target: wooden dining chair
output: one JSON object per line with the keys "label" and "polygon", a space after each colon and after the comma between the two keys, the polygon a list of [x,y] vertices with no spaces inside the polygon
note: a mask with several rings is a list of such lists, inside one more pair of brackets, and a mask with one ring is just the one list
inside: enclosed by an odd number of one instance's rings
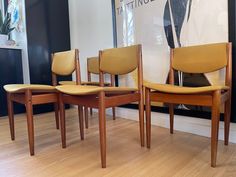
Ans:
{"label": "wooden dining chair", "polygon": [[[144,125],[143,98],[142,79],[143,81],[142,72],[142,64],[141,45],[132,46],[120,48],[116,48],[104,50],[99,52],[100,68],[100,72],[99,76],[101,85],[100,87],[96,86],[83,86],[69,85],[57,86],[56,89],[61,93],[59,94],[60,110],[62,143],[62,147],[65,148],[66,144],[65,116],[64,103],[73,104],[87,107],[98,108],[99,116],[99,130],[100,140],[101,162],[103,168],[107,167],[106,166],[106,120],[105,109],[111,107],[119,106],[133,102],[139,102],[139,120],[140,132],[141,146],[144,146]],[[104,87],[104,73],[107,73],[115,75],[120,75],[127,74],[135,70],[137,67],[138,71],[138,88],[122,87]]]}
{"label": "wooden dining chair", "polygon": [[[150,101],[169,103],[170,123],[170,133],[173,133],[174,117],[174,109],[173,104],[185,104],[211,107],[212,114],[211,117],[211,166],[216,167],[217,148],[219,127],[220,107],[224,102],[224,124],[225,130],[224,139],[225,145],[228,145],[229,137],[230,118],[231,110],[231,86],[232,68],[231,47],[231,43],[219,43],[215,44],[211,44],[171,49],[170,56],[170,69],[169,84],[160,84],[148,82],[145,83],[145,93],[146,115],[146,125],[147,147],[150,148],[151,144],[151,108]],[[182,87],[174,85],[174,70],[181,71],[187,73],[207,73],[223,69],[221,68],[226,68],[225,85],[215,85],[200,87]]]}
{"label": "wooden dining chair", "polygon": [[11,139],[15,141],[14,119],[13,102],[24,104],[26,108],[27,120],[28,135],[29,141],[30,155],[34,155],[35,151],[34,150],[34,133],[33,110],[33,105],[37,105],[50,103],[54,104],[56,124],[56,128],[59,129],[59,120],[58,99],[58,95],[57,91],[55,87],[57,83],[56,75],[66,76],[67,75],[71,75],[76,70],[77,82],[80,83],[79,63],[78,58],[78,49],[75,50],[67,51],[63,52],[59,52],[52,55],[52,68],[51,66],[52,74],[52,85],[48,85],[26,84],[13,84],[5,85],[4,88],[7,93],[8,111],[9,123],[10,127]]}
{"label": "wooden dining chair", "polygon": [[[99,61],[98,57],[91,57],[87,58],[87,75],[88,81],[81,81],[81,85],[85,85],[100,86],[100,82],[98,81],[92,81],[92,75],[98,75],[99,77]],[[104,82],[104,86],[106,86],[110,87],[115,85],[115,76],[111,74],[109,74],[110,76],[110,82]],[[86,107],[84,108],[85,122],[85,127],[88,128],[88,108]],[[60,81],[59,84],[62,85],[76,85],[76,82],[74,81]],[[114,121],[116,117],[115,114],[115,107],[112,107],[112,111],[113,119]],[[90,108],[90,114],[91,116],[93,112],[92,111],[93,108]]]}

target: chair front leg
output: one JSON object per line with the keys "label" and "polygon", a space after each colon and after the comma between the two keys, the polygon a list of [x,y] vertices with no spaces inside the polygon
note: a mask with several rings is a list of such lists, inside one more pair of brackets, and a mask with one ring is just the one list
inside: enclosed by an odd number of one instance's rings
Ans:
{"label": "chair front leg", "polygon": [[98,108],[99,116],[99,127],[100,143],[101,159],[102,168],[106,168],[106,123],[105,106],[105,95],[104,91],[101,91],[99,94],[99,110]]}
{"label": "chair front leg", "polygon": [[59,93],[59,102],[60,118],[60,122],[61,134],[62,148],[66,148],[66,130],[65,115],[65,106],[63,100],[63,94],[61,93]]}
{"label": "chair front leg", "polygon": [[231,112],[231,95],[229,98],[225,103],[225,107],[224,120],[224,144],[227,145],[228,145],[229,141],[230,124]]}
{"label": "chair front leg", "polygon": [[212,108],[211,129],[211,166],[214,167],[216,166],[217,153],[218,139],[219,126],[220,108],[220,94],[221,94],[219,90],[218,90],[213,93],[213,97],[212,104],[213,102]]}
{"label": "chair front leg", "polygon": [[169,108],[170,122],[170,133],[173,134],[174,130],[174,105],[173,104],[169,104]]}
{"label": "chair front leg", "polygon": [[8,110],[9,123],[11,138],[11,140],[15,140],[15,136],[14,121],[14,114],[13,103],[11,99],[12,94],[7,92],[7,96]]}
{"label": "chair front leg", "polygon": [[147,148],[150,148],[151,146],[151,111],[150,96],[150,90],[149,88],[145,88],[145,105],[146,121],[146,132],[147,144]]}
{"label": "chair front leg", "polygon": [[32,98],[32,94],[31,90],[27,89],[25,92],[25,102],[27,118],[28,135],[29,141],[30,155],[34,155],[35,151],[34,153],[34,130],[33,115],[33,111]]}

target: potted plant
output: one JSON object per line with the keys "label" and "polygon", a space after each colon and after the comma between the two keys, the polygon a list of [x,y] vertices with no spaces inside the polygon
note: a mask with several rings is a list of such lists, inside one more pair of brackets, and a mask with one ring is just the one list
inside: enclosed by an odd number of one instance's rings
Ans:
{"label": "potted plant", "polygon": [[0,43],[1,45],[5,45],[7,40],[8,40],[8,39],[10,32],[14,30],[14,28],[11,28],[10,25],[11,21],[11,17],[10,13],[6,13],[6,15],[4,19],[3,20],[2,14],[0,9]]}

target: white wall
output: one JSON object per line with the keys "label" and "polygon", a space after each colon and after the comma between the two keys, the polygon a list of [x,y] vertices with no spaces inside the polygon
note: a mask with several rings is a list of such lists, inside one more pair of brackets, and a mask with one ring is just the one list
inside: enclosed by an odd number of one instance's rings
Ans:
{"label": "white wall", "polygon": [[87,57],[98,56],[98,51],[102,49],[109,48],[113,48],[113,38],[112,19],[112,15],[111,0],[69,0],[70,29],[71,41],[71,48],[78,48],[80,52],[80,61],[82,80],[87,80],[87,73],[86,75],[87,67]]}

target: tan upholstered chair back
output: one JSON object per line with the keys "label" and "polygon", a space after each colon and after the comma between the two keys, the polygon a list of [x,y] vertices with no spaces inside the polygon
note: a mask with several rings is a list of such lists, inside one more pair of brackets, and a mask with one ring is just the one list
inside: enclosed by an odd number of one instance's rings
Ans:
{"label": "tan upholstered chair back", "polygon": [[173,69],[187,73],[206,73],[215,71],[223,68],[227,66],[228,58],[229,58],[228,53],[228,43],[220,43],[216,44],[200,45],[198,46],[184,47],[172,49],[173,50],[172,57],[172,67]]}
{"label": "tan upholstered chair back", "polygon": [[100,54],[100,69],[102,72],[111,74],[116,75],[128,74],[129,73],[136,69],[138,66],[138,61],[140,57],[140,51],[139,53],[140,47],[140,45],[133,45],[133,46],[118,48],[109,49],[101,51]]}
{"label": "tan upholstered chair back", "polygon": [[87,68],[89,73],[98,74],[99,74],[99,61],[98,57],[91,57],[87,59]]}
{"label": "tan upholstered chair back", "polygon": [[76,54],[75,50],[71,50],[69,51],[54,53],[52,62],[52,66],[51,68],[52,72],[58,75],[60,75],[64,76],[72,74],[74,71],[76,66],[75,65]]}

